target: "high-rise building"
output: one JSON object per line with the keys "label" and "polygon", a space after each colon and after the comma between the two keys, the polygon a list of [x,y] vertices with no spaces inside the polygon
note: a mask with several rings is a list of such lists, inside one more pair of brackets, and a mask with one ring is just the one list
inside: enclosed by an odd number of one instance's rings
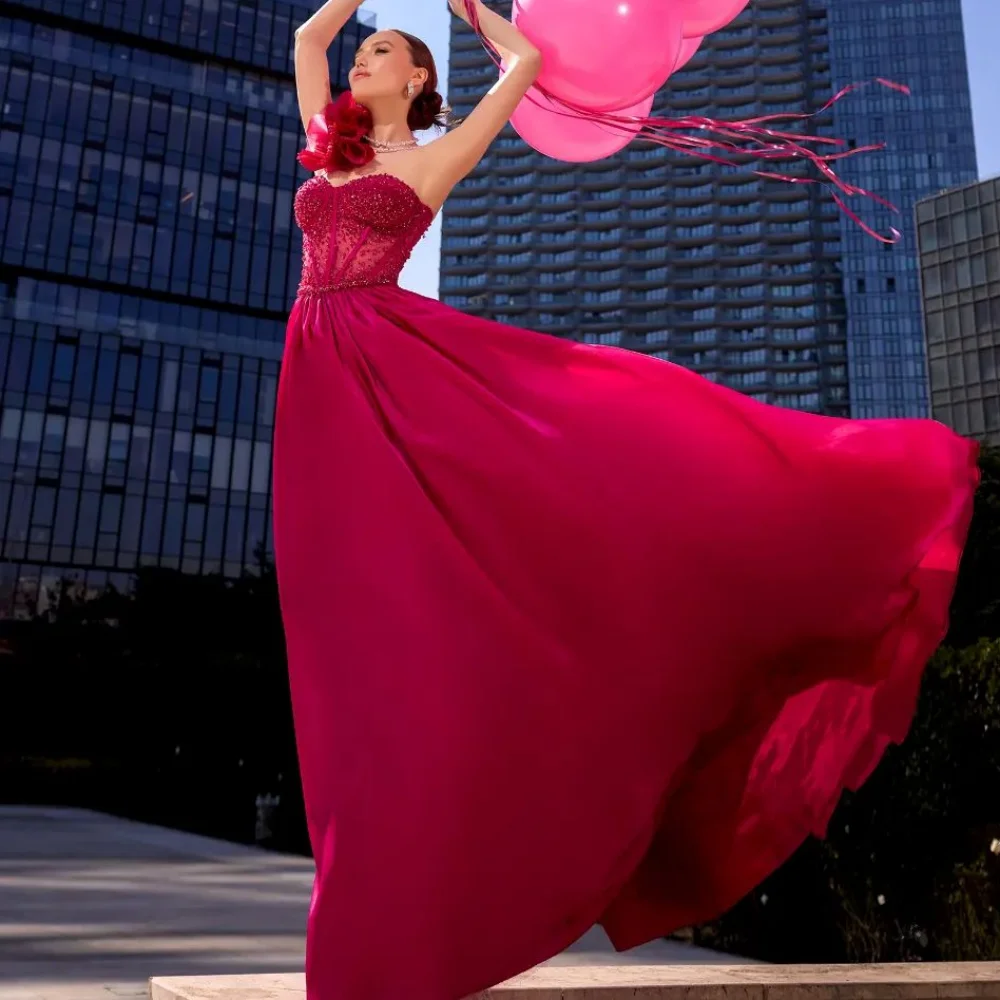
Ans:
{"label": "high-rise building", "polygon": [[[76,578],[90,590],[125,585],[137,566],[154,565],[195,573],[240,574],[269,543],[271,429],[285,321],[299,275],[300,239],[292,218],[293,193],[305,176],[295,158],[304,141],[295,102],[291,60],[294,28],[313,12],[307,4],[267,0],[248,6],[230,0],[10,0],[0,12],[0,390],[0,615],[31,610],[62,578]],[[374,29],[354,20],[331,51],[331,77],[340,89],[357,43]]]}
{"label": "high-rise building", "polygon": [[949,191],[919,202],[916,213],[930,381],[932,416],[959,432],[1000,446],[1000,178]]}
{"label": "high-rise building", "polygon": [[[580,166],[537,155],[508,128],[444,208],[440,294],[444,301],[471,312],[588,342],[618,345],[664,357],[769,403],[837,415],[920,411],[927,403],[914,384],[924,377],[912,226],[905,224],[919,195],[974,177],[969,100],[962,48],[959,0],[931,0],[918,28],[915,4],[901,0],[754,0],[735,22],[706,39],[700,52],[658,95],[653,113],[672,118],[695,114],[724,120],[790,112],[817,112],[842,85],[878,76],[908,79],[918,92],[915,99],[875,86],[851,95],[814,119],[808,128],[861,144],[876,136],[897,144],[892,154],[867,154],[874,166],[841,168],[857,184],[878,172],[870,187],[899,201],[905,242],[887,250],[842,215],[824,186],[767,180],[751,174],[748,164],[720,165],[636,141],[615,157]],[[449,98],[459,114],[466,113],[496,79],[496,70],[471,30],[453,22]],[[894,220],[868,203],[851,201],[864,218],[886,231]],[[785,162],[781,171],[816,176],[810,168]],[[862,8],[858,20],[848,22],[851,7]],[[926,135],[947,118],[940,136]]]}
{"label": "high-rise building", "polygon": [[843,177],[896,203],[902,212],[894,223],[903,234],[900,245],[884,248],[845,218],[840,225],[848,340],[848,375],[853,415],[861,417],[928,416],[929,407],[914,214],[916,201],[947,188],[970,183],[978,177],[960,0],[881,0],[809,0],[812,5],[828,8],[830,65],[836,85],[883,76],[911,86],[909,98],[879,87],[848,97],[834,106],[834,133],[857,144],[885,141],[888,149],[875,155],[854,157],[843,165]]}

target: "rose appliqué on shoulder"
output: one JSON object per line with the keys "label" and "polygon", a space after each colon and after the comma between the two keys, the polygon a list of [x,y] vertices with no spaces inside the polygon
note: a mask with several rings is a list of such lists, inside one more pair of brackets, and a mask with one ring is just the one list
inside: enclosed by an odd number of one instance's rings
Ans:
{"label": "rose appliqu\u00e9 on shoulder", "polygon": [[375,156],[374,148],[364,139],[370,132],[373,122],[371,112],[355,100],[349,91],[344,91],[319,114],[313,116],[307,128],[307,147],[298,154],[298,161],[309,171],[351,171],[369,163]]}

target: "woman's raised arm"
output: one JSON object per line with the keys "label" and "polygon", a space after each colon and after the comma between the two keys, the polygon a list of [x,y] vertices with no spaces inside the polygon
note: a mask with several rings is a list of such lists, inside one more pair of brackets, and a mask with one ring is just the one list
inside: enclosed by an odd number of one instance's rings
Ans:
{"label": "woman's raised arm", "polygon": [[[427,192],[428,199],[435,204],[442,202],[453,186],[467,174],[483,156],[492,141],[502,129],[540,71],[542,59],[537,48],[512,24],[477,0],[472,0],[481,30],[498,51],[505,64],[506,72],[458,126],[440,138],[424,147],[429,169],[426,183],[435,189]],[[463,0],[449,0],[450,9],[468,23]]]}
{"label": "woman's raised arm", "polygon": [[329,75],[328,50],[334,39],[361,4],[361,0],[329,0],[324,5],[295,31],[295,72],[298,103],[303,126],[307,128],[311,119],[325,109],[332,99]]}

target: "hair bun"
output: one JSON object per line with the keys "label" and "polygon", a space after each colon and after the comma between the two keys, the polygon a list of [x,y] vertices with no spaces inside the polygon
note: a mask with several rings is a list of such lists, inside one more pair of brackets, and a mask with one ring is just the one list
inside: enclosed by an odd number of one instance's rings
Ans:
{"label": "hair bun", "polygon": [[447,126],[447,118],[441,95],[435,91],[423,91],[412,101],[408,117],[408,126],[413,130],[424,130],[436,125]]}

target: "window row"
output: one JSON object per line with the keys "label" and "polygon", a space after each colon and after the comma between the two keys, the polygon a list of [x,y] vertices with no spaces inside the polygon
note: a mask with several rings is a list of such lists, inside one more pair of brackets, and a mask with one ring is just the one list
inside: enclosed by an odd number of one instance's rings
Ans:
{"label": "window row", "polygon": [[[314,13],[314,6],[282,0],[260,0],[251,5],[234,0],[221,0],[211,3],[196,3],[171,0],[105,0],[97,4],[83,0],[47,0],[45,10],[80,22],[81,27],[93,31],[99,27],[114,29],[133,36],[173,44],[220,59],[232,60],[287,74],[291,72],[294,30]],[[344,55],[334,61],[334,69],[339,74],[344,58],[350,59],[361,40],[372,31],[372,26],[354,17],[341,32]],[[28,19],[37,7],[35,0],[15,0],[16,5],[25,7]]]}
{"label": "window row", "polygon": [[[217,309],[78,287],[70,284],[22,278],[16,282],[16,291],[0,280],[0,332],[12,333],[14,321],[42,324],[38,329],[29,326],[18,332],[27,337],[55,338],[51,327],[62,327],[61,335],[111,334],[135,345],[145,343],[144,351],[159,352],[154,343],[229,352],[274,360],[280,359],[287,316],[283,309],[280,318],[267,318],[229,310]],[[1,363],[6,351],[0,351]]]}
{"label": "window row", "polygon": [[133,569],[140,564],[182,568],[188,572],[224,572],[230,577],[255,564],[258,551],[269,546],[269,514],[265,508],[235,504],[227,505],[107,492],[36,486],[0,480],[0,517],[6,528],[0,535],[5,560],[61,561]]}
{"label": "window row", "polygon": [[[124,351],[109,343],[102,348],[19,336],[11,341],[9,359],[0,356],[0,383],[6,369],[5,392],[46,395],[51,406],[64,406],[71,402],[113,407],[115,412],[131,416],[136,413],[190,416],[200,425],[230,424],[272,426],[276,400],[277,372],[258,373],[256,359],[244,359],[242,371],[232,364],[158,357],[151,352]],[[9,337],[0,333],[0,352],[7,353]]]}
{"label": "window row", "polygon": [[120,421],[71,417],[5,406],[0,417],[0,464],[40,470],[43,475],[81,472],[110,480],[185,485],[194,490],[230,491],[264,496],[269,492],[271,441],[136,425]]}

